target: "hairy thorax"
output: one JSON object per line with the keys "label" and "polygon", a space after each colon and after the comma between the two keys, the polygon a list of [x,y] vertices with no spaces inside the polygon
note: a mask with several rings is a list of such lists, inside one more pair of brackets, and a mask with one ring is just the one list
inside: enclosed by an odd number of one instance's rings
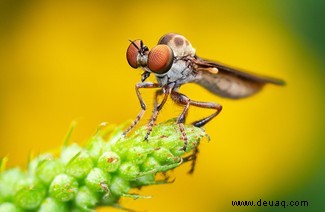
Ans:
{"label": "hairy thorax", "polygon": [[173,88],[174,87],[177,88],[181,86],[183,84],[194,81],[196,74],[190,66],[189,68],[189,63],[185,60],[179,59],[178,61],[176,58],[171,68],[166,74],[162,75],[160,75],[156,74],[156,78],[159,84],[162,86],[169,84],[174,84]]}

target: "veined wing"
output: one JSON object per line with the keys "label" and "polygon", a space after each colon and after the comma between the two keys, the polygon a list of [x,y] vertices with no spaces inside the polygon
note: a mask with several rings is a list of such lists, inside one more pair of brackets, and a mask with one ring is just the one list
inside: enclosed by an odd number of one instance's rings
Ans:
{"label": "veined wing", "polygon": [[[252,95],[261,90],[264,85],[268,83],[279,85],[283,85],[286,83],[279,79],[263,76],[252,74],[248,72],[233,68],[227,66],[216,62],[205,60],[198,57],[192,60],[194,67],[197,71],[197,77],[194,82],[202,86],[210,91],[215,94],[223,97],[235,99],[247,97]],[[216,68],[219,71],[210,71]]]}

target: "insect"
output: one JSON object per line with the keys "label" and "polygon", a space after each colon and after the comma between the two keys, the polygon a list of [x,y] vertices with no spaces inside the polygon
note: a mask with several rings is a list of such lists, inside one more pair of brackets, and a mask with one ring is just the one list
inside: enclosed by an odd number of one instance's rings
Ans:
{"label": "insect", "polygon": [[[141,67],[144,71],[142,75],[141,82],[137,83],[135,87],[137,96],[141,106],[141,110],[129,128],[125,130],[124,135],[134,128],[143,116],[146,110],[146,105],[143,100],[139,91],[141,88],[162,88],[156,91],[154,102],[154,110],[148,125],[148,130],[144,140],[147,140],[151,132],[159,112],[163,107],[168,97],[171,96],[171,99],[184,107],[176,121],[178,125],[184,141],[184,147],[182,148],[185,152],[187,145],[187,140],[183,125],[188,111],[191,106],[215,110],[212,114],[206,117],[192,123],[194,126],[201,127],[210,121],[220,113],[222,109],[221,105],[216,103],[196,101],[179,92],[179,88],[184,84],[189,83],[197,83],[218,96],[234,99],[238,99],[250,96],[261,90],[264,85],[268,83],[278,85],[284,85],[284,81],[274,78],[256,75],[223,65],[219,63],[203,59],[196,55],[196,51],[185,37],[179,34],[173,33],[168,33],[160,38],[157,45],[150,50],[144,44],[142,40],[137,40],[131,41],[126,53],[127,60],[130,66],[135,69]],[[145,82],[152,72],[155,76],[158,83],[150,82]],[[163,95],[162,101],[158,103],[158,95]]]}

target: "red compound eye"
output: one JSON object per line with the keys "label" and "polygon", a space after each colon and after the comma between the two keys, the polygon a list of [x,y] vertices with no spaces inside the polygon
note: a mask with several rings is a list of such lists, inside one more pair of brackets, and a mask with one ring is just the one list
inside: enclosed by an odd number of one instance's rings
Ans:
{"label": "red compound eye", "polygon": [[127,60],[130,66],[135,69],[139,67],[139,65],[137,61],[138,53],[139,55],[139,50],[141,47],[140,42],[141,44],[141,40],[136,40],[132,42],[131,42],[127,50],[126,55]]}
{"label": "red compound eye", "polygon": [[159,74],[163,74],[169,71],[173,63],[174,55],[172,50],[169,46],[161,44],[154,47],[150,52],[148,56],[148,68],[153,72]]}

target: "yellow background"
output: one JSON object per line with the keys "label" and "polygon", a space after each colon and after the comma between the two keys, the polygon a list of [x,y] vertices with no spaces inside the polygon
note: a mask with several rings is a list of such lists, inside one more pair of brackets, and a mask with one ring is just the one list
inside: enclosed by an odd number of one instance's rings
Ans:
{"label": "yellow background", "polygon": [[[301,17],[306,5],[288,1],[284,4],[278,1],[11,1],[7,0],[0,2],[0,156],[9,156],[9,168],[18,165],[26,167],[29,152],[45,152],[60,146],[71,121],[77,120],[78,124],[71,140],[82,143],[92,134],[100,122],[121,123],[134,118],[140,109],[134,89],[134,84],[140,81],[141,71],[131,69],[124,56],[130,40],[141,38],[150,49],[164,33],[179,32],[189,39],[200,57],[212,59],[260,74],[281,78],[287,82],[286,87],[268,86],[256,96],[238,101],[219,98],[196,85],[185,85],[180,91],[195,100],[217,102],[223,105],[223,112],[205,127],[211,138],[210,142],[202,141],[197,167],[193,176],[187,175],[188,165],[182,166],[172,174],[176,179],[174,184],[148,187],[139,192],[144,195],[153,195],[152,199],[139,200],[123,199],[122,205],[137,210],[162,211],[276,211],[280,208],[262,207],[249,208],[231,207],[231,200],[309,200],[311,205],[307,208],[286,208],[285,211],[318,211],[324,198],[324,131],[324,115],[321,110],[324,106],[323,43],[317,43],[317,31],[313,32],[316,37],[309,36],[302,26],[311,26],[311,30],[318,28],[313,21]],[[160,116],[159,121],[178,116],[182,109],[169,101]],[[154,90],[142,91],[149,108],[141,124],[145,124],[150,115]],[[190,108],[189,122],[212,112],[203,109]]]}

